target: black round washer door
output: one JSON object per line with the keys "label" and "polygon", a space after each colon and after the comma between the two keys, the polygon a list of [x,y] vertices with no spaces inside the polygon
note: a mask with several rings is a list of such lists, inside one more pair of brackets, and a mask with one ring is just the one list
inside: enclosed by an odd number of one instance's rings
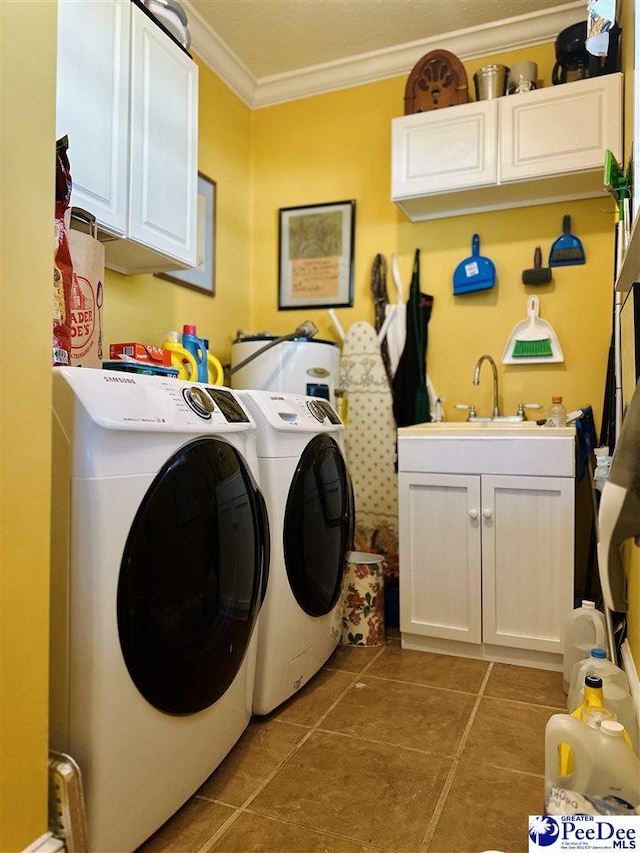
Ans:
{"label": "black round washer door", "polygon": [[225,693],[238,671],[246,651],[260,607],[263,575],[266,570],[264,518],[261,496],[244,461],[235,448],[218,438],[205,438],[186,445],[165,463],[144,497],[130,531],[121,564],[117,596],[117,618],[120,643],[126,665],[138,690],[154,707],[172,714],[192,714],[210,706]]}
{"label": "black round washer door", "polygon": [[352,504],[350,494],[350,483],[344,459],[334,439],[327,435],[317,435],[305,447],[293,477],[287,500],[284,523],[284,550],[286,570],[290,587],[301,608],[311,616],[323,616],[331,611],[339,598],[344,568],[344,558],[348,549],[352,526]]}

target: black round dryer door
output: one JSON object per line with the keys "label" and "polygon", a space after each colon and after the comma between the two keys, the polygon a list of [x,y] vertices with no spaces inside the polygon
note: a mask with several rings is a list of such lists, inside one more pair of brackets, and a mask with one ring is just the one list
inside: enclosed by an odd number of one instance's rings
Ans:
{"label": "black round dryer door", "polygon": [[345,555],[350,545],[353,528],[353,509],[351,485],[344,459],[334,439],[327,435],[318,435],[312,439],[303,451],[289,490],[284,521],[284,551],[286,570],[290,587],[300,607],[311,616],[323,616],[333,609],[340,595]]}
{"label": "black round dryer door", "polygon": [[259,612],[267,568],[268,532],[264,502],[241,455],[231,445],[215,437],[192,441],[168,460],[155,478],[139,507],[129,534],[121,564],[117,597],[117,618],[120,643],[126,665],[139,692],[155,707],[171,714],[191,714],[207,708],[224,694],[240,668]]}

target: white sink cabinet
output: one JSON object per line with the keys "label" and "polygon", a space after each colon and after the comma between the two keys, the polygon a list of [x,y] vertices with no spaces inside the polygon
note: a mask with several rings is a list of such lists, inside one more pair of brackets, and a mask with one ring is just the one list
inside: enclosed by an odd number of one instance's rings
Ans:
{"label": "white sink cabinet", "polygon": [[71,204],[85,209],[97,217],[99,238],[105,242],[105,262],[108,267],[129,274],[164,271],[196,266],[197,216],[198,68],[193,61],[143,10],[129,0],[59,0],[56,136],[69,136],[69,156],[73,185]]}
{"label": "white sink cabinet", "polygon": [[403,647],[555,669],[562,669],[561,631],[566,615],[573,607],[574,569],[574,513],[575,433],[573,427],[554,429],[540,427],[441,429],[432,424],[398,429],[399,491],[400,623]]}
{"label": "white sink cabinet", "polygon": [[619,162],[622,154],[622,74],[612,74],[519,94],[395,118],[392,122],[392,199],[412,222],[485,211],[604,195],[602,179],[606,149],[611,149]]}

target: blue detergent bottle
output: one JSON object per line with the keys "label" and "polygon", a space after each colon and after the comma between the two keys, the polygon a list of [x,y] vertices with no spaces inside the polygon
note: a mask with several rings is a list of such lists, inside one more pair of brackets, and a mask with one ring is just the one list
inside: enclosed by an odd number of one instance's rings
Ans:
{"label": "blue detergent bottle", "polygon": [[197,377],[193,377],[194,381],[203,382],[208,382],[208,371],[207,350],[204,341],[196,335],[196,325],[186,324],[183,327],[182,342],[183,347],[191,353],[196,361],[198,373]]}

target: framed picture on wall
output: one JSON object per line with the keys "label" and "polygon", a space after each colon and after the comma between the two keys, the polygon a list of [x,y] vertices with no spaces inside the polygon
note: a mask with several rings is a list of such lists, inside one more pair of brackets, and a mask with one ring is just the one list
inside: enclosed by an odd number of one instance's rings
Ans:
{"label": "framed picture on wall", "polygon": [[216,182],[199,172],[198,178],[196,266],[192,269],[155,274],[160,278],[201,292],[211,296],[215,296],[215,225],[216,203]]}
{"label": "framed picture on wall", "polygon": [[278,309],[283,310],[305,308],[323,308],[353,306],[353,274],[355,215],[355,200],[315,205],[281,208],[279,212],[279,280]]}

